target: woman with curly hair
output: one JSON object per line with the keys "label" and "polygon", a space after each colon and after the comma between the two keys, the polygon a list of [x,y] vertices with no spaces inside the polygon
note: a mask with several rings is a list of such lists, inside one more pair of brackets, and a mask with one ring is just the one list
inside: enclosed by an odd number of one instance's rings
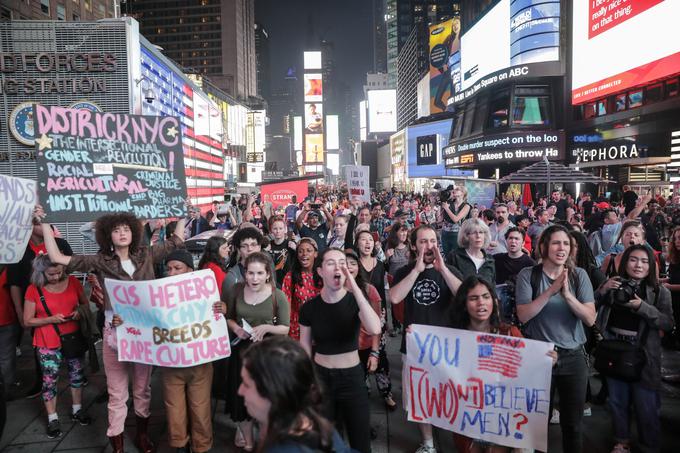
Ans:
{"label": "woman with curly hair", "polygon": [[[57,246],[52,229],[48,223],[42,223],[42,227],[46,249],[53,264],[66,266],[66,272],[95,272],[100,285],[104,288],[104,278],[141,281],[154,279],[154,265],[162,263],[168,254],[184,243],[185,219],[180,219],[171,237],[163,243],[158,243],[150,247],[142,245],[142,222],[131,213],[116,213],[102,216],[95,223],[95,239],[100,248],[97,254],[65,256]],[[107,380],[108,400],[108,419],[109,425],[107,431],[114,453],[124,453],[124,428],[127,410],[129,375],[132,374],[134,408],[137,421],[137,433],[134,443],[141,452],[150,453],[154,450],[154,446],[148,434],[148,425],[150,414],[151,388],[150,383],[152,366],[138,363],[122,362],[118,360],[116,331],[112,324],[114,314],[108,293],[104,291],[105,315],[103,358]],[[37,207],[35,216],[40,222],[45,215],[41,207]]]}
{"label": "woman with curly hair", "polygon": [[309,300],[318,295],[320,291],[320,287],[315,281],[313,271],[315,261],[317,257],[317,244],[312,238],[302,238],[297,247],[295,256],[290,271],[285,275],[282,285],[282,289],[290,303],[290,327],[289,336],[298,341],[300,337],[300,330],[298,321],[300,308]]}
{"label": "woman with curly hair", "polygon": [[229,255],[230,248],[226,239],[221,236],[214,236],[209,238],[204,249],[204,252],[199,261],[198,268],[201,269],[210,269],[214,274],[217,282],[217,286],[221,296],[222,290],[222,285],[228,271],[226,259]]}

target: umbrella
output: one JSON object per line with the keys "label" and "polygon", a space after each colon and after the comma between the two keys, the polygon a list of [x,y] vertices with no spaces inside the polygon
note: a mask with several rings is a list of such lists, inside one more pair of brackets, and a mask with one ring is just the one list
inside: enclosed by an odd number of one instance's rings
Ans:
{"label": "umbrella", "polygon": [[529,203],[533,201],[530,184],[526,183],[523,186],[522,192],[521,203],[523,207],[528,207]]}

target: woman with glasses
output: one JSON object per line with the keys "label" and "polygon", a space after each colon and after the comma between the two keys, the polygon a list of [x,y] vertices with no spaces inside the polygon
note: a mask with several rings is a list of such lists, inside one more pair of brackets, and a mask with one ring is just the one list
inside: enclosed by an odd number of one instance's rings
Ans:
{"label": "woman with glasses", "polygon": [[464,277],[476,275],[494,284],[496,280],[495,263],[493,256],[487,253],[486,250],[490,243],[490,229],[482,219],[467,219],[462,225],[458,237],[458,248],[451,253],[447,258],[447,263],[457,268]]}

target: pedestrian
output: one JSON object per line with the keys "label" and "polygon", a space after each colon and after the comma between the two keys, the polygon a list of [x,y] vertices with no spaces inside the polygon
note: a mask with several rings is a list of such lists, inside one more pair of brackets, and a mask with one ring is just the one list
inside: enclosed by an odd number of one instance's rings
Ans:
{"label": "pedestrian", "polygon": [[[517,278],[516,293],[517,316],[524,325],[527,338],[554,343],[559,356],[557,364],[553,369],[551,391],[559,394],[563,452],[582,452],[582,422],[589,370],[585,348],[586,338],[584,326],[591,327],[595,320],[595,310],[593,290],[588,276],[584,270],[573,266],[570,256],[575,241],[561,225],[552,225],[544,230],[537,245],[542,264],[521,270]],[[550,414],[554,405],[554,398],[551,397]]]}
{"label": "pedestrian", "polygon": [[323,286],[319,295],[305,304],[300,311],[300,343],[314,361],[324,389],[325,408],[329,417],[347,430],[350,446],[361,453],[367,453],[371,451],[370,441],[369,408],[368,396],[358,352],[359,329],[362,324],[369,335],[379,335],[381,331],[380,320],[347,268],[345,255],[343,251],[331,248],[326,250],[320,255],[316,269],[317,275]]}
{"label": "pedestrian", "polygon": [[508,207],[504,204],[497,204],[495,207],[495,222],[489,226],[490,234],[490,243],[487,251],[492,255],[499,253],[503,253],[507,252],[507,244],[505,240],[505,234],[510,228],[514,226],[512,222],[509,220]]}
{"label": "pedestrian", "polygon": [[239,340],[233,345],[229,366],[227,386],[227,411],[237,426],[234,445],[247,451],[253,451],[254,443],[252,419],[248,416],[243,399],[238,393],[238,389],[241,384],[242,351],[253,342],[259,342],[267,335],[287,335],[289,331],[289,304],[284,293],[276,288],[271,259],[267,253],[257,252],[249,255],[244,262],[245,271],[245,281],[238,284],[221,297],[226,302],[227,324],[230,330]]}
{"label": "pedestrian", "polygon": [[496,275],[494,259],[492,255],[487,253],[486,250],[490,243],[490,235],[489,228],[481,219],[467,219],[462,225],[458,235],[458,248],[451,252],[447,258],[447,263],[457,269],[464,278],[473,275],[478,275],[483,278],[492,283],[496,282]]}
{"label": "pedestrian", "polygon": [[309,203],[306,203],[302,214],[297,217],[296,225],[301,237],[308,237],[313,239],[317,244],[317,251],[323,251],[327,246],[328,233],[332,230],[334,224],[333,218],[323,205],[318,205],[324,214],[326,221],[323,223],[320,222],[320,214],[315,210],[311,210]]}
{"label": "pedestrian", "polygon": [[284,218],[280,216],[272,216],[269,221],[269,228],[271,239],[269,245],[268,252],[272,259],[275,271],[275,278],[277,287],[280,288],[286,274],[290,269],[293,257],[295,253],[295,242],[287,238],[288,234]]}
{"label": "pedestrian", "polygon": [[614,339],[634,345],[643,351],[645,362],[641,369],[635,370],[639,376],[639,380],[623,379],[616,374],[604,372],[608,385],[609,397],[608,401],[612,416],[615,444],[611,453],[630,453],[632,448],[631,443],[630,416],[632,408],[635,414],[639,441],[642,451],[659,452],[661,428],[660,417],[661,355],[662,351],[661,340],[664,332],[670,332],[674,325],[670,291],[658,283],[655,258],[651,248],[641,244],[637,244],[625,249],[620,264],[620,274],[622,278],[633,283],[630,291],[624,291],[614,287],[604,294],[603,305],[597,316],[597,324],[605,339]]}
{"label": "pedestrian", "polygon": [[220,294],[221,296],[223,283],[228,271],[227,264],[227,259],[229,255],[229,244],[223,236],[213,236],[207,240],[203,253],[199,261],[198,266],[199,269],[210,269],[214,274]]}
{"label": "pedestrian", "polygon": [[[166,241],[147,247],[141,246],[142,228],[140,220],[131,213],[106,214],[99,218],[95,225],[95,237],[100,250],[97,254],[65,256],[60,251],[55,241],[50,225],[43,222],[42,227],[46,249],[52,262],[66,266],[66,272],[95,270],[101,287],[105,287],[103,279],[108,278],[119,280],[154,280],[154,264],[162,263],[170,252],[184,244],[185,220],[180,218],[172,234]],[[134,443],[142,453],[151,453],[155,447],[148,434],[148,426],[150,414],[151,390],[150,383],[152,366],[139,363],[122,362],[118,360],[116,328],[111,324],[114,315],[108,293],[104,291],[106,320],[104,329],[103,354],[108,390],[108,425],[107,433],[114,453],[124,453],[124,431],[127,412],[129,373],[133,374],[133,396],[137,427]],[[36,214],[37,219],[44,217],[43,209],[38,206]]]}
{"label": "pedestrian", "polygon": [[[78,305],[89,305],[81,283],[74,277],[66,274],[62,265],[53,263],[47,255],[39,255],[33,262],[33,270],[31,276],[31,283],[26,293],[23,317],[25,326],[33,328],[33,346],[37,349],[42,377],[42,397],[47,415],[47,437],[52,439],[62,435],[57,410],[57,386],[61,364],[65,361],[67,365],[72,398],[71,420],[83,426],[90,425],[91,419],[82,407],[83,364],[84,354],[87,349],[84,338],[80,332]],[[68,336],[72,344],[64,344]]]}
{"label": "pedestrian", "polygon": [[290,270],[283,279],[282,289],[287,298],[290,303],[290,325],[289,336],[296,340],[300,340],[299,313],[302,306],[311,299],[319,294],[321,288],[316,284],[314,276],[314,265],[318,254],[316,242],[310,238],[302,238],[297,247],[295,256]]}
{"label": "pedestrian", "polygon": [[248,414],[259,423],[259,433],[258,452],[277,453],[309,452],[316,451],[322,452],[351,453],[329,420],[322,415],[323,407],[323,398],[320,390],[321,384],[317,378],[312,361],[301,346],[291,339],[273,336],[250,346],[244,353],[241,371],[242,383],[238,390],[240,396],[244,398]]}
{"label": "pedestrian", "polygon": [[[467,191],[464,186],[456,186],[452,191],[448,199],[441,202],[440,220],[438,219],[442,224],[442,230],[441,237],[444,256],[447,256],[458,247],[458,234],[463,221],[471,217],[472,206],[467,201]],[[441,193],[447,193],[446,191]]]}
{"label": "pedestrian", "polygon": [[244,266],[245,260],[251,253],[261,252],[264,242],[264,237],[260,231],[253,226],[242,227],[242,226],[233,235],[231,239],[231,254],[229,258],[228,269],[227,274],[221,286],[222,289],[221,294],[225,294],[232,290],[236,284],[243,281],[245,277],[245,268]]}

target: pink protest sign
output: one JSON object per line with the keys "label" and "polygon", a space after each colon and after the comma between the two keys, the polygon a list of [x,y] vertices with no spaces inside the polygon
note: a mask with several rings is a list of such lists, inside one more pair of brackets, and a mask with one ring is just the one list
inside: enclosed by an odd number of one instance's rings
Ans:
{"label": "pink protest sign", "polygon": [[115,313],[123,319],[123,324],[117,328],[118,356],[119,361],[135,362],[167,367],[189,367],[228,357],[231,353],[226,321],[222,315],[214,313],[212,305],[220,299],[214,274],[208,269],[150,281],[124,281],[105,279],[105,285]]}
{"label": "pink protest sign", "polygon": [[529,448],[547,452],[547,433],[552,361],[546,354],[554,346],[549,343],[519,338],[431,326],[412,325],[412,331],[406,338],[407,353],[403,369],[405,398],[409,420],[433,425],[473,438],[515,448]]}

